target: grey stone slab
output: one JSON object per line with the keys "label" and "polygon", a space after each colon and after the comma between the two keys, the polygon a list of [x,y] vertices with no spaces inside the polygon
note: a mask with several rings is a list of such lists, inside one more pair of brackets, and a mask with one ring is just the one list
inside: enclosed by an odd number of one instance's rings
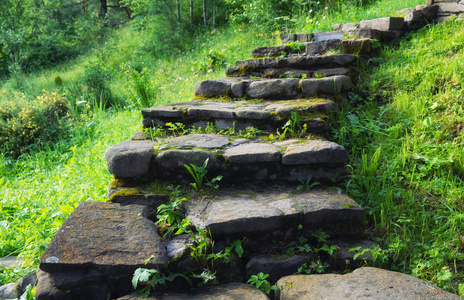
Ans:
{"label": "grey stone slab", "polygon": [[191,147],[196,148],[213,149],[222,148],[230,143],[229,137],[225,136],[221,136],[213,134],[193,134],[189,135],[177,137],[170,139],[168,143],[168,147],[177,147],[184,148]]}
{"label": "grey stone slab", "polygon": [[372,52],[371,41],[373,40],[366,38],[362,38],[360,39],[346,39],[342,41],[342,49],[344,53],[363,54],[367,54]]}
{"label": "grey stone slab", "polygon": [[321,228],[329,229],[334,226],[344,228],[342,233],[359,232],[363,228],[364,216],[364,211],[359,205],[346,195],[333,192],[313,190],[309,191],[296,191],[292,189],[276,189],[248,191],[242,191],[234,189],[229,191],[225,190],[221,191],[208,202],[202,202],[193,200],[188,202],[185,207],[186,211],[186,217],[190,219],[193,225],[202,228],[211,230],[212,237],[221,237],[229,235],[236,236],[251,236],[265,232],[271,232],[277,230],[284,230],[292,223],[304,224],[305,229],[310,230]]}
{"label": "grey stone slab", "polygon": [[243,98],[246,94],[246,89],[249,85],[251,82],[252,81],[245,80],[243,81],[237,82],[232,84],[231,87],[231,92],[234,97],[239,98]]}
{"label": "grey stone slab", "polygon": [[[106,274],[124,273],[130,276],[138,267],[159,268],[165,268],[167,261],[167,257],[154,223],[144,217],[145,207],[136,205],[122,206],[118,204],[92,201],[81,202],[68,218],[54,237],[40,259],[40,269],[47,272],[55,272],[70,271],[91,266],[95,269]],[[150,258],[148,265],[144,262]]]}
{"label": "grey stone slab", "polygon": [[271,79],[269,80],[265,80],[255,81],[250,84],[246,90],[246,94],[253,99],[287,99],[295,97],[298,95],[297,87],[299,80],[297,79]]}
{"label": "grey stone slab", "polygon": [[330,40],[325,40],[321,41],[306,43],[306,55],[312,55],[321,54],[326,52],[330,50],[337,50],[341,48],[341,40],[337,39],[328,39]]}
{"label": "grey stone slab", "polygon": [[310,100],[297,100],[299,101],[294,101],[286,103],[279,103],[273,104],[266,106],[265,110],[274,111],[277,116],[287,117],[291,116],[291,112],[293,111],[297,112],[301,115],[317,112],[322,112],[326,113],[330,112],[333,108],[334,102],[331,100],[318,101]]}
{"label": "grey stone slab", "polygon": [[346,34],[350,36],[356,36],[360,38],[364,38],[380,40],[381,37],[379,32],[380,31],[369,28],[361,27],[361,28],[353,30],[347,31]]}
{"label": "grey stone slab", "polygon": [[319,69],[315,71],[315,74],[320,74],[326,76],[331,76],[342,75],[349,76],[351,72],[349,68],[330,68],[328,69]]}
{"label": "grey stone slab", "polygon": [[202,150],[167,150],[159,153],[155,159],[156,170],[163,174],[163,171],[176,172],[180,172],[187,173],[186,169],[184,165],[191,165],[202,166],[207,159],[209,159],[207,167],[207,170],[213,171],[222,168],[222,165],[217,158],[214,153],[208,151]]}
{"label": "grey stone slab", "polygon": [[247,164],[251,163],[272,162],[279,162],[281,158],[280,149],[276,146],[268,144],[262,143],[248,143],[238,146],[229,148],[224,152],[223,156],[226,162],[233,163]]}
{"label": "grey stone slab", "polygon": [[[360,25],[360,29],[372,29],[372,20],[363,20],[359,23]],[[346,30],[349,32],[353,30],[353,29],[351,30]]]}
{"label": "grey stone slab", "polygon": [[151,117],[181,117],[183,112],[185,112],[185,108],[177,107],[173,105],[167,106],[162,105],[164,106],[160,106],[148,108],[142,110],[142,114],[144,118]]}
{"label": "grey stone slab", "polygon": [[319,67],[323,66],[324,68],[328,68],[336,66],[348,66],[356,61],[356,56],[349,54],[339,54],[335,55],[315,56],[300,56],[290,57],[286,58],[288,67],[298,69],[311,69],[315,67]]}
{"label": "grey stone slab", "polygon": [[464,12],[464,6],[463,4],[453,3],[437,3],[436,6],[438,6],[438,10],[437,12],[438,14],[443,13],[460,13]]}
{"label": "grey stone slab", "polygon": [[214,118],[233,119],[234,117],[234,110],[229,108],[218,107],[217,105],[203,105],[196,107],[188,108],[186,115],[188,117],[199,118],[210,117]]}
{"label": "grey stone slab", "polygon": [[282,60],[279,58],[256,58],[258,59],[253,59],[238,61],[236,61],[236,67],[251,67],[270,68],[274,68],[278,67],[279,63]]}
{"label": "grey stone slab", "polygon": [[287,54],[291,52],[291,48],[287,45],[282,45],[284,46],[268,47],[261,47],[253,50],[251,55],[255,58],[264,57],[268,56],[269,57],[281,56],[283,52],[283,54]]}
{"label": "grey stone slab", "polygon": [[383,31],[394,30],[401,30],[404,24],[404,18],[398,17],[385,17],[383,18],[379,18],[371,20],[372,22],[371,28],[375,30]]}
{"label": "grey stone slab", "polygon": [[412,11],[405,15],[404,20],[406,22],[417,22],[421,21],[424,17],[422,11],[418,10],[412,10]]}
{"label": "grey stone slab", "polygon": [[269,300],[269,297],[264,293],[258,289],[250,285],[242,283],[228,283],[230,284],[219,285],[205,288],[187,293],[171,293],[160,295],[152,295],[147,297],[143,297],[138,294],[128,295],[118,299],[119,300],[141,300],[145,299],[152,300],[202,300],[206,299],[213,300],[244,300],[248,299],[257,300]]}
{"label": "grey stone slab", "polygon": [[437,14],[438,8],[438,6],[430,5],[418,5],[417,7],[416,5],[416,10],[421,11],[425,20],[431,20],[435,18]]}
{"label": "grey stone slab", "polygon": [[360,27],[360,24],[358,23],[346,23],[341,26],[341,31],[344,32],[351,30],[352,30],[356,29]]}
{"label": "grey stone slab", "polygon": [[112,146],[105,152],[105,158],[108,165],[108,169],[115,177],[122,178],[133,178],[145,176],[150,172],[150,164],[154,156],[154,147],[156,143],[151,141],[126,141]]}
{"label": "grey stone slab", "polygon": [[232,79],[219,79],[215,80],[206,80],[198,82],[195,86],[195,96],[216,97],[222,96],[226,95],[233,81]]}
{"label": "grey stone slab", "polygon": [[263,110],[260,108],[240,108],[235,111],[235,114],[238,119],[259,120],[268,120],[271,116],[271,112]]}
{"label": "grey stone slab", "polygon": [[282,42],[283,43],[294,42],[292,41],[306,42],[311,41],[314,37],[314,35],[310,33],[296,33],[298,34],[290,33],[282,33],[280,37]]}
{"label": "grey stone slab", "polygon": [[278,291],[276,295],[277,299],[310,299],[333,300],[343,299],[350,300],[361,300],[374,299],[378,300],[405,299],[412,299],[456,300],[461,299],[459,296],[452,294],[424,281],[406,274],[368,267],[364,267],[356,270],[352,273],[344,275],[332,274],[303,276],[305,275],[294,275],[281,278],[277,283]]}
{"label": "grey stone slab", "polygon": [[343,32],[341,31],[333,31],[329,32],[320,32],[314,33],[314,37],[313,40],[316,41],[332,40],[334,39],[343,40],[344,36]]}
{"label": "grey stone slab", "polygon": [[310,95],[316,95],[320,93],[337,95],[350,89],[352,85],[349,77],[341,75],[341,76],[326,77],[318,79],[304,79],[300,80],[300,85],[303,93]]}
{"label": "grey stone slab", "polygon": [[290,145],[283,154],[282,159],[282,163],[286,165],[321,164],[344,164],[348,159],[348,155],[344,147],[333,142],[317,140],[312,140],[305,143],[293,145]]}
{"label": "grey stone slab", "polygon": [[11,299],[17,299],[22,295],[20,287],[18,284],[18,283],[9,283],[0,287],[0,299],[6,299],[4,300]]}

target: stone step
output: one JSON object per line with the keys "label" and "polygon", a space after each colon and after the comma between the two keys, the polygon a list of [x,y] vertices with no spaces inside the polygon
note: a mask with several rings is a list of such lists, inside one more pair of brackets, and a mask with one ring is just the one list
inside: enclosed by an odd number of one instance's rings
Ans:
{"label": "stone step", "polygon": [[352,82],[349,76],[341,75],[327,77],[304,79],[293,78],[271,79],[222,78],[215,80],[206,80],[198,82],[195,87],[195,97],[202,98],[226,97],[239,98],[247,97],[251,99],[279,100],[304,98],[318,96],[329,98],[334,96],[338,96],[342,93],[347,92],[352,86]]}
{"label": "stone step", "polygon": [[[305,43],[304,51],[305,55],[322,55],[330,51],[340,51],[344,53],[357,54],[368,54],[372,52],[371,43],[371,39],[364,39],[366,38],[358,39],[351,38],[342,40],[336,39],[332,39]],[[295,55],[289,45],[283,45],[282,46],[266,47],[257,48],[252,51],[253,58],[278,57],[285,57],[291,55]],[[230,70],[226,75],[231,75]],[[235,71],[237,74],[239,69]]]}
{"label": "stone step", "polygon": [[222,190],[206,201],[191,200],[185,205],[186,217],[190,219],[193,225],[209,231],[214,239],[218,239],[226,237],[232,238],[255,237],[269,233],[284,232],[302,225],[302,234],[309,236],[317,230],[322,230],[332,237],[360,235],[364,232],[365,211],[353,200],[346,195],[337,191],[314,190],[308,191],[280,188],[282,189],[244,190]]}
{"label": "stone step", "polygon": [[304,70],[293,68],[255,68],[249,69],[244,75],[240,68],[231,67],[226,70],[226,76],[248,76],[242,78],[253,77],[257,77],[270,79],[271,78],[318,78],[334,76],[341,75],[348,76],[353,79],[357,73],[352,69],[347,67],[333,68],[315,68],[312,70]]}
{"label": "stone step", "polygon": [[270,141],[268,136],[261,138],[236,138],[232,136],[222,136],[214,134],[193,134],[189,135],[162,139],[154,141],[126,141],[110,147],[105,153],[108,169],[116,178],[129,182],[136,180],[148,182],[155,180],[162,181],[172,180],[182,183],[193,182],[192,177],[184,165],[192,165],[200,167],[208,160],[206,169],[209,173],[206,177],[210,180],[219,175],[224,176],[220,185],[241,184],[250,184],[297,183],[301,180],[305,182],[310,174],[313,180],[323,183],[329,182],[333,179],[347,174],[344,166],[348,159],[348,155],[345,148],[333,142],[315,139],[303,139],[297,138],[281,141]]}
{"label": "stone step", "polygon": [[142,111],[144,128],[149,128],[155,126],[165,126],[168,122],[173,123],[183,123],[186,127],[205,128],[211,124],[221,130],[226,130],[232,128],[236,130],[245,130],[250,127],[270,132],[274,132],[282,127],[291,117],[291,112],[296,112],[302,118],[302,122],[307,125],[307,132],[324,132],[328,124],[328,118],[325,114],[330,114],[334,106],[334,101],[325,99],[301,99],[299,100],[273,101],[246,101],[246,100],[226,102],[210,100],[195,100],[188,102],[168,104],[161,106],[144,109]]}
{"label": "stone step", "polygon": [[259,58],[237,61],[235,67],[241,75],[246,73],[255,68],[272,68],[276,69],[283,68],[289,68],[303,70],[315,70],[325,68],[333,68],[354,66],[357,60],[355,55],[351,54],[336,54],[332,55],[306,56],[294,56],[270,58]]}
{"label": "stone step", "polygon": [[81,202],[68,218],[54,237],[40,259],[36,299],[107,299],[108,293],[113,297],[123,296],[132,291],[131,280],[135,270],[139,268],[155,268],[159,270],[165,270],[168,259],[166,251],[158,234],[155,223],[144,217],[147,212],[147,207],[139,205],[122,206],[118,204],[92,201]]}

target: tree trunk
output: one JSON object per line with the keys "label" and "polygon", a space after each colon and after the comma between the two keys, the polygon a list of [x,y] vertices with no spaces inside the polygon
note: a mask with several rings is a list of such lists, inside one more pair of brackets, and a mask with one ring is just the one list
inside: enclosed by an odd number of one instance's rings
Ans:
{"label": "tree trunk", "polygon": [[180,31],[181,28],[181,17],[180,4],[180,0],[176,0],[177,13],[178,25]]}
{"label": "tree trunk", "polygon": [[213,18],[212,22],[213,26],[213,29],[215,29],[215,25],[216,13],[216,0],[213,0],[213,15],[212,19]]}
{"label": "tree trunk", "polygon": [[208,11],[207,0],[203,0],[203,8],[204,24],[206,26],[208,26]]}
{"label": "tree trunk", "polygon": [[194,23],[194,11],[193,13],[194,5],[194,0],[190,0],[190,28],[193,29]]}
{"label": "tree trunk", "polygon": [[100,8],[99,12],[99,16],[102,20],[103,19],[106,17],[107,13],[108,6],[107,4],[107,0],[100,0],[101,7]]}

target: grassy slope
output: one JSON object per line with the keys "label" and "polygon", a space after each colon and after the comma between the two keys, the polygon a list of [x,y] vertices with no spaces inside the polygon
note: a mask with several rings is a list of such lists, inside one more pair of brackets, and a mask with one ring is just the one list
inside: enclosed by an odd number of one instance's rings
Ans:
{"label": "grassy slope", "polygon": [[[378,97],[362,99],[353,95],[350,106],[346,107],[334,131],[339,141],[351,149],[354,178],[348,183],[348,192],[369,210],[370,223],[379,238],[379,247],[372,251],[376,260],[375,265],[407,272],[455,291],[462,280],[462,267],[457,259],[462,257],[463,211],[462,190],[461,121],[459,116],[462,111],[461,104],[462,43],[458,33],[464,31],[464,26],[454,25],[448,27],[434,27],[424,30],[410,41],[403,44],[400,50],[384,50],[384,59],[370,78],[365,79],[364,91]],[[92,118],[86,118],[73,130],[71,142],[65,140],[53,149],[31,154],[16,161],[0,158],[0,195],[6,195],[0,203],[0,255],[21,254],[30,258],[33,266],[53,234],[77,204],[88,199],[104,200],[107,186],[111,179],[104,162],[103,153],[107,147],[130,137],[141,125],[138,111],[115,111],[110,114],[96,110]],[[127,28],[115,34],[100,51],[108,66],[119,74],[111,83],[113,90],[123,97],[128,97],[120,66],[124,63],[144,63],[151,72],[150,80],[161,88],[156,103],[190,100],[193,95],[193,85],[201,79],[221,77],[225,68],[203,75],[192,75],[192,63],[204,62],[204,54],[212,49],[222,50],[228,65],[239,59],[247,58],[252,48],[271,44],[272,35],[259,36],[259,29],[231,28],[205,34],[193,43],[188,53],[176,54],[162,61],[155,61],[151,55],[140,51],[144,36]],[[358,10],[349,14],[333,13],[317,19],[319,27],[310,28],[312,22],[305,20],[295,25],[298,29],[318,29],[334,23],[390,15],[395,10],[420,4],[424,1],[385,1],[366,10]],[[57,74],[66,82],[78,80],[84,72],[84,64],[96,58],[90,55],[70,64],[27,77],[29,96],[35,96],[43,89],[56,89],[53,80]],[[0,276],[4,283],[14,279],[15,275],[8,271]],[[0,94],[9,96],[8,82]],[[376,109],[377,99],[385,101],[382,108]],[[455,62],[447,66],[443,64],[444,57]]]}

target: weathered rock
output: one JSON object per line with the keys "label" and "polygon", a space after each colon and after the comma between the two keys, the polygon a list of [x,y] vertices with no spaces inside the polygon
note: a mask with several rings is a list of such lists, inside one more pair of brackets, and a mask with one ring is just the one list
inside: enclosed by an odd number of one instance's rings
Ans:
{"label": "weathered rock", "polygon": [[404,19],[400,17],[383,17],[385,18],[380,18],[371,20],[372,22],[371,28],[375,30],[383,31],[396,30],[401,30],[404,24]]}
{"label": "weathered rock", "polygon": [[348,160],[348,155],[345,148],[342,146],[332,142],[317,140],[313,140],[302,144],[295,144],[288,146],[287,150],[283,153],[282,162],[285,165],[317,164],[344,163]]}
{"label": "weathered rock", "polygon": [[255,81],[250,84],[246,90],[246,94],[251,98],[256,99],[289,99],[294,97],[298,95],[297,87],[299,80],[297,79],[277,79],[273,80],[269,80]]}
{"label": "weathered rock", "polygon": [[292,56],[284,58],[262,58],[238,61],[236,63],[236,67],[241,68],[245,67],[266,69],[267,68],[289,68],[301,70],[307,70],[319,67],[330,68],[350,65],[356,61],[356,56],[349,54],[338,54],[336,55],[312,56]]}
{"label": "weathered rock", "polygon": [[329,39],[331,40],[326,40],[314,42],[307,43],[306,46],[306,55],[312,55],[321,54],[326,52],[330,50],[336,50],[341,48],[341,40],[337,39]]}
{"label": "weathered rock", "polygon": [[[104,274],[132,274],[138,267],[159,268],[164,268],[167,262],[166,252],[162,245],[154,223],[144,217],[144,206],[131,205],[123,206],[116,204],[91,201],[81,203],[63,224],[40,259],[40,269],[47,272],[60,272],[92,267],[94,269]],[[148,258],[151,258],[147,265],[145,262]]]}
{"label": "weathered rock", "polygon": [[348,91],[352,86],[350,77],[344,76],[334,76],[332,77],[328,77],[317,79],[304,79],[300,80],[301,91],[305,94],[310,95],[325,94],[338,95],[342,92]]}
{"label": "weathered rock", "polygon": [[235,147],[229,148],[224,152],[223,156],[227,162],[232,163],[236,163],[245,164],[267,162],[279,162],[281,158],[280,149],[276,146],[268,144],[260,143],[248,143]]}
{"label": "weathered rock", "polygon": [[372,52],[371,43],[371,39],[364,38],[362,39],[346,39],[342,41],[342,49],[344,53],[361,54],[367,54]]}
{"label": "weathered rock", "polygon": [[[36,272],[33,273],[28,275],[22,278],[17,282],[20,287],[21,290],[21,294],[24,293],[29,285],[34,286],[38,285],[37,284],[38,279],[37,274]],[[1,296],[0,299],[2,299]]]}
{"label": "weathered rock", "polygon": [[21,290],[21,289],[18,283],[9,283],[0,287],[0,299],[16,299],[20,297],[22,293]]}
{"label": "weathered rock", "polygon": [[107,162],[109,171],[117,178],[135,178],[144,176],[148,174],[150,170],[150,163],[154,156],[154,149],[155,143],[151,141],[126,141],[112,146],[105,152],[105,158]]}
{"label": "weathered rock", "polygon": [[176,293],[160,295],[151,295],[146,298],[136,294],[122,297],[117,300],[140,300],[144,299],[153,300],[201,300],[205,299],[216,300],[242,300],[246,299],[261,300],[268,300],[269,298],[261,291],[249,285],[241,283],[230,283],[228,284],[220,285],[203,289],[189,293]]}
{"label": "weathered rock", "polygon": [[226,95],[233,81],[229,79],[225,78],[227,79],[207,80],[206,80],[198,82],[195,86],[195,93],[194,91],[195,96],[214,97],[216,97]]}
{"label": "weathered rock", "polygon": [[263,111],[261,107],[249,107],[247,108],[238,108],[235,112],[236,118],[240,119],[255,120],[267,120],[271,117],[271,113],[270,110],[267,110]]}
{"label": "weathered rock", "polygon": [[417,7],[416,5],[416,10],[421,11],[424,19],[427,20],[431,20],[435,18],[437,14],[438,8],[438,6],[428,5],[418,5]]}
{"label": "weathered rock", "polygon": [[169,260],[176,260],[180,258],[185,254],[188,249],[187,245],[188,246],[194,246],[194,242],[192,238],[189,236],[185,234],[181,235],[175,236],[174,237],[168,240],[164,243],[164,246],[167,252],[167,256]]}
{"label": "weathered rock", "polygon": [[135,133],[131,136],[131,140],[133,141],[137,141],[148,140],[150,139],[147,134],[143,131],[140,131]]}
{"label": "weathered rock", "polygon": [[[113,293],[116,291],[110,288],[111,283],[107,281],[111,278],[102,276],[102,274],[94,270],[84,270],[83,269],[73,271],[49,273],[38,270],[38,284],[36,290],[35,296],[37,300],[50,300],[73,299],[103,300],[107,299],[109,293],[113,292],[111,296],[117,296]],[[130,291],[129,286],[131,285],[126,283],[126,293]],[[130,284],[130,278],[128,276],[127,280]]]}
{"label": "weathered rock", "polygon": [[185,111],[185,109],[180,109],[173,104],[174,105],[164,106],[157,106],[156,109],[152,107],[153,108],[148,108],[142,109],[142,114],[144,118],[151,117],[168,117],[177,118],[182,116],[182,115]]}
{"label": "weathered rock", "polygon": [[418,22],[422,20],[423,19],[423,15],[422,11],[418,10],[413,10],[407,14],[404,18],[404,21],[407,22]]}
{"label": "weathered rock", "polygon": [[459,296],[452,294],[424,281],[405,274],[373,268],[367,267],[355,270],[352,274],[340,275],[329,274],[325,275],[295,275],[282,278],[277,283],[278,291],[276,294],[276,299],[319,299],[323,300],[336,299],[356,300],[365,299],[387,300],[396,299],[432,299],[436,300],[443,299],[461,299]]}
{"label": "weathered rock", "polygon": [[463,13],[464,11],[464,6],[463,4],[453,3],[436,3],[438,4],[434,4],[439,7],[438,8],[437,14],[450,13]]}
{"label": "weathered rock", "polygon": [[222,165],[214,154],[208,151],[200,150],[168,150],[162,152],[156,157],[155,162],[156,167],[160,174],[162,174],[166,172],[171,173],[179,172],[186,173],[187,171],[184,165],[191,165],[202,166],[207,159],[209,159],[207,166],[207,170],[211,171],[215,171],[220,169]]}
{"label": "weathered rock", "polygon": [[245,80],[243,81],[237,82],[232,84],[231,87],[231,92],[234,97],[239,98],[243,98],[246,94],[246,89],[249,85],[251,82],[252,81]]}
{"label": "weathered rock", "polygon": [[170,139],[168,143],[168,147],[191,148],[216,149],[224,147],[230,143],[229,137],[225,136],[220,136],[213,134],[193,134],[191,135],[181,136]]}
{"label": "weathered rock", "polygon": [[334,39],[343,40],[344,36],[343,32],[341,31],[333,31],[329,32],[320,32],[314,33],[314,35],[313,40],[316,41],[333,40]]}
{"label": "weathered rock", "polygon": [[238,190],[228,191],[224,190],[220,192],[209,201],[189,201],[186,205],[186,217],[190,219],[194,226],[210,230],[213,238],[217,238],[226,236],[235,237],[255,236],[265,232],[272,232],[278,229],[283,231],[286,226],[292,226],[292,224],[303,224],[304,230],[309,231],[320,228],[332,235],[346,235],[359,234],[364,229],[364,210],[355,202],[345,195],[327,191],[297,191],[290,189],[243,191]]}
{"label": "weathered rock", "polygon": [[360,27],[360,24],[358,23],[347,23],[342,25],[341,30],[342,32],[346,32],[347,31],[356,29]]}
{"label": "weathered rock", "polygon": [[314,36],[313,34],[304,33],[292,34],[293,33],[288,34],[282,33],[280,37],[282,42],[283,43],[294,42],[292,41],[307,42],[313,40]]}
{"label": "weathered rock", "polygon": [[295,255],[284,257],[277,257],[269,255],[260,255],[251,258],[247,265],[247,271],[248,277],[255,275],[261,272],[265,274],[269,274],[268,280],[272,283],[276,282],[282,277],[290,275],[295,274],[302,265],[310,261],[310,257],[299,255]]}
{"label": "weathered rock", "polygon": [[269,57],[280,56],[283,54],[285,55],[291,52],[291,48],[287,45],[282,45],[284,46],[270,47],[263,47],[255,49],[252,52],[252,56],[255,58],[264,57],[268,56]]}
{"label": "weathered rock", "polygon": [[353,30],[347,31],[346,34],[350,36],[356,36],[360,38],[364,38],[380,40],[380,34],[378,30],[374,30],[369,28],[365,28],[361,27],[361,28]]}
{"label": "weathered rock", "polygon": [[209,105],[195,106],[191,107],[187,110],[186,115],[188,117],[199,119],[199,118],[210,117],[224,119],[234,119],[234,114],[233,109],[229,108],[228,105],[219,105]]}
{"label": "weathered rock", "polygon": [[110,202],[117,203],[121,204],[122,206],[129,205],[139,205],[148,206],[156,209],[159,205],[169,203],[169,196],[167,190],[165,194],[157,193],[153,193],[149,191],[145,191],[135,187],[117,187],[115,188],[109,188],[107,196]]}

